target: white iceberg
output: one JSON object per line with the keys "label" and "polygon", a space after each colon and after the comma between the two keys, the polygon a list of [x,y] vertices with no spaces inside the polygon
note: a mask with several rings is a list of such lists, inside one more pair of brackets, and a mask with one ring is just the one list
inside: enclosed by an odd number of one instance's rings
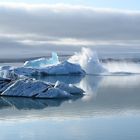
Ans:
{"label": "white iceberg", "polygon": [[91,50],[92,49],[86,48],[82,48],[81,52],[77,53],[71,57],[70,57],[68,61],[71,63],[75,64],[79,64],[81,67],[86,73],[87,74],[95,74],[99,75],[99,74],[107,72],[107,70],[103,67],[98,58],[98,56],[96,52]]}
{"label": "white iceberg", "polygon": [[60,63],[58,57],[57,53],[53,52],[52,53],[52,57],[48,59],[46,58],[41,58],[29,61],[27,61],[24,63],[24,67],[38,68],[42,68],[48,66],[58,64]]}

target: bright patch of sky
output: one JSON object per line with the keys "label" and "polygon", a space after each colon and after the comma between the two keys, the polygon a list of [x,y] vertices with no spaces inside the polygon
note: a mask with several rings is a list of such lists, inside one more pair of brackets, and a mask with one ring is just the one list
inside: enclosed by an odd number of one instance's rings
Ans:
{"label": "bright patch of sky", "polygon": [[112,8],[119,9],[134,10],[140,10],[140,0],[60,0],[62,1],[58,0],[0,0],[0,2],[12,2],[27,3],[42,3],[51,4],[62,3],[67,4],[82,5],[91,6],[99,8]]}

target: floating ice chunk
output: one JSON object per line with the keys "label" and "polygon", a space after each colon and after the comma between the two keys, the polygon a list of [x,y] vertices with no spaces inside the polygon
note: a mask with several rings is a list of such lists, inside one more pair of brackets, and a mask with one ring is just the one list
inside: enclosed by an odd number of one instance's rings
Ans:
{"label": "floating ice chunk", "polygon": [[[87,48],[83,48],[81,52],[79,53],[77,53],[68,60],[60,63],[58,59],[58,57],[56,53],[52,53],[52,58],[49,59],[43,58],[38,59],[30,61],[26,61],[23,67],[12,68],[7,66],[8,67],[5,67],[1,68],[4,73],[1,73],[0,75],[4,74],[3,75],[4,78],[6,72],[9,71],[13,71],[15,74],[20,75],[28,76],[45,75],[70,75],[75,74],[79,75],[92,74],[101,74],[107,72],[107,71],[102,65],[99,61],[97,54],[97,53]],[[6,75],[8,75],[7,73]]]}
{"label": "floating ice chunk", "polygon": [[[1,94],[1,96],[7,96],[20,97],[24,97],[41,98],[70,98],[74,96],[76,94],[78,94],[78,90],[80,95],[81,90],[77,88],[77,90],[74,91],[76,92],[74,95],[74,92],[73,87],[68,86],[64,84],[63,85],[64,88],[55,87],[54,84],[48,83],[41,81],[36,80],[27,78],[28,79],[21,79],[14,82],[7,87]],[[72,90],[72,93],[66,92],[69,91]],[[7,86],[10,83],[6,83]],[[57,83],[56,85],[58,85]],[[61,85],[60,83],[59,85]],[[76,89],[76,87],[74,88]],[[67,87],[69,88],[66,88]]]}
{"label": "floating ice chunk", "polygon": [[47,66],[43,68],[36,68],[24,67],[20,67],[13,69],[14,73],[18,74],[19,75],[29,76],[46,75],[73,75],[71,74],[79,75],[83,75],[85,74],[84,70],[81,69],[80,65],[76,64],[73,64],[67,61],[65,61],[61,63],[56,65],[48,66]]}
{"label": "floating ice chunk", "polygon": [[24,63],[24,67],[38,68],[42,68],[50,65],[58,64],[59,62],[58,56],[57,53],[53,52],[52,53],[52,57],[48,59],[46,58],[40,58],[35,60],[27,61]]}
{"label": "floating ice chunk", "polygon": [[30,79],[22,79],[18,80],[13,84],[6,89],[1,95],[12,96],[28,97],[33,97],[37,95],[37,94],[46,90],[50,85],[47,84],[41,81],[38,81]]}
{"label": "floating ice chunk", "polygon": [[66,84],[62,82],[57,81],[55,85],[55,87],[68,92],[69,93],[73,95],[83,95],[84,91],[81,89],[71,84]]}

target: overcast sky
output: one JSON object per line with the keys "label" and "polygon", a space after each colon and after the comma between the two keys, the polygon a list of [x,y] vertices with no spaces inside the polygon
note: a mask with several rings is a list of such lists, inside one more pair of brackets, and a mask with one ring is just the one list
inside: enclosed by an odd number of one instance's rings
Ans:
{"label": "overcast sky", "polygon": [[126,50],[135,51],[139,50],[140,40],[140,10],[138,6],[140,3],[138,0],[117,0],[117,4],[115,0],[98,0],[87,0],[86,3],[82,0],[68,1],[64,0],[60,3],[56,0],[48,1],[50,0],[40,0],[42,1],[35,0],[31,0],[30,2],[26,0],[22,1],[16,0],[5,0],[0,2],[0,57],[9,56],[13,57],[18,55],[43,55],[50,50],[54,50],[59,51],[64,50],[68,53],[72,50],[76,50],[83,46],[91,47],[100,50],[108,51],[111,47],[112,50],[121,49],[124,51]]}

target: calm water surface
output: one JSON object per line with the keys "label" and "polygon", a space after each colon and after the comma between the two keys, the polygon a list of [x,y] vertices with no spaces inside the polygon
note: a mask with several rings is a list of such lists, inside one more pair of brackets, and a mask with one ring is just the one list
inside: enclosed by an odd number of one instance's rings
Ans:
{"label": "calm water surface", "polygon": [[40,77],[36,77],[45,81],[49,81],[54,82],[58,80],[62,81],[62,82],[75,84],[85,90],[86,94],[84,97],[70,100],[43,100],[35,99],[2,97],[0,99],[0,131],[1,133],[0,140],[41,140],[47,140],[45,139],[54,140],[58,139],[63,140],[140,140],[140,75],[127,75],[123,76],[92,76],[80,77],[70,76]]}

